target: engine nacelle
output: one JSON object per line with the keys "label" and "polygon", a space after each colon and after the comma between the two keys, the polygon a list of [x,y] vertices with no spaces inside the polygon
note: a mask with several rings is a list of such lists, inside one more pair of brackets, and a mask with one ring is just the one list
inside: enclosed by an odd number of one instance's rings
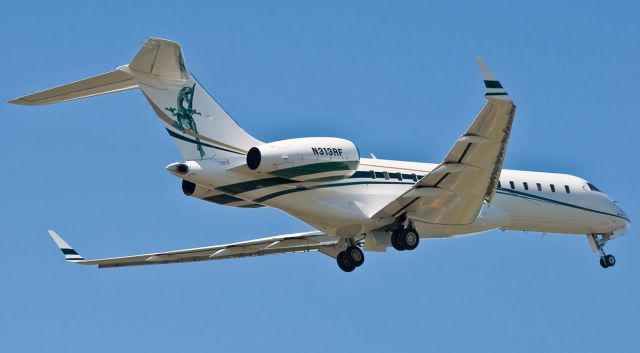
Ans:
{"label": "engine nacelle", "polygon": [[350,141],[338,138],[317,137],[284,140],[269,143],[254,147],[249,150],[247,156],[247,166],[254,171],[299,181],[314,180],[339,179],[351,176],[357,170],[360,159],[358,148]]}

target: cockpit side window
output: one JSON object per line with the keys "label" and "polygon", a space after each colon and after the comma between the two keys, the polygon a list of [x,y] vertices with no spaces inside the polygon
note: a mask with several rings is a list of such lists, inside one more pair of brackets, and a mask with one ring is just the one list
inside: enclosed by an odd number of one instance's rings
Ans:
{"label": "cockpit side window", "polygon": [[600,190],[595,186],[589,182],[587,182],[587,185],[591,191],[600,192],[602,191]]}

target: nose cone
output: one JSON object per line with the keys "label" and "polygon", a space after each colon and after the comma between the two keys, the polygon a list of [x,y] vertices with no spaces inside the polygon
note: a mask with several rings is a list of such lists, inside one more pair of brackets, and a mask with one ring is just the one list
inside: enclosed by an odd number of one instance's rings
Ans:
{"label": "nose cone", "polygon": [[630,224],[631,223],[629,218],[622,208],[614,202],[614,205],[616,212],[618,220],[616,220],[616,228],[615,233],[625,234]]}
{"label": "nose cone", "polygon": [[629,218],[622,208],[620,207],[616,204],[616,207],[618,215],[626,219],[627,222],[630,223],[630,219]]}

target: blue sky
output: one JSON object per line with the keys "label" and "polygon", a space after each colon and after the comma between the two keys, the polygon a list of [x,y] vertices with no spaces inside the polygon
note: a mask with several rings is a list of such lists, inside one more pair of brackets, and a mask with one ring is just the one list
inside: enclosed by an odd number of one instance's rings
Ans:
{"label": "blue sky", "polygon": [[[254,351],[319,351],[557,352],[633,351],[639,347],[640,288],[637,279],[639,265],[637,230],[607,245],[619,262],[614,269],[602,270],[584,237],[497,232],[450,240],[423,241],[415,252],[369,254],[365,266],[350,274],[341,273],[334,261],[320,254],[300,254],[205,263],[103,270],[66,264],[45,231],[53,227],[88,259],[199,246],[310,229],[277,209],[242,210],[213,205],[182,196],[179,181],[162,168],[182,158],[139,92],[129,92],[45,107],[0,106],[4,132],[2,136],[2,225],[0,273],[5,282],[0,293],[0,351],[13,352]],[[279,2],[115,2],[87,7],[86,2],[41,2],[13,1],[4,5],[0,31],[3,45],[1,98],[5,99],[105,72],[129,61],[148,36],[166,37],[182,43],[190,70],[244,128],[264,141],[307,136],[337,136],[353,140],[363,153],[373,152],[380,158],[438,162],[482,107],[484,88],[473,58],[482,54],[519,106],[505,164],[507,168],[570,173],[586,178],[620,202],[633,221],[638,219],[638,152],[640,56],[638,6],[634,1],[534,2],[375,2],[367,1]]]}

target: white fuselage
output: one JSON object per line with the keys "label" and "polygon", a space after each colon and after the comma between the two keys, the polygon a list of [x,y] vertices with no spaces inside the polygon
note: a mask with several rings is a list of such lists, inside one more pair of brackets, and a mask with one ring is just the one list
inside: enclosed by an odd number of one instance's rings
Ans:
{"label": "white fuselage", "polygon": [[600,265],[605,268],[615,265],[615,257],[604,252],[603,245],[613,237],[625,234],[630,219],[608,196],[583,179],[571,175],[509,170],[503,167],[516,108],[507,92],[482,59],[477,58],[486,90],[484,106],[467,130],[455,142],[440,164],[360,158],[360,152],[353,142],[341,138],[319,137],[296,138],[265,143],[255,138],[241,128],[187,70],[180,45],[175,42],[159,38],[149,38],[130,63],[103,74],[14,99],[11,103],[26,105],[42,105],[133,89],[140,89],[186,161],[171,164],[165,169],[182,179],[182,191],[189,196],[227,206],[254,208],[266,206],[280,209],[316,228],[318,231],[281,235],[228,244],[166,252],[97,260],[85,260],[54,231],[48,232],[68,261],[103,267],[131,266],[208,260],[316,250],[334,258],[342,270],[349,273],[364,263],[364,255],[360,247],[370,251],[384,251],[390,246],[400,251],[416,249],[421,238],[449,237],[497,229],[570,234],[586,234],[592,249],[600,253]]}
{"label": "white fuselage", "polygon": [[[241,157],[236,161],[214,159],[202,163],[208,163],[208,173],[185,178],[201,185],[233,194],[237,198],[280,209],[329,234],[348,237],[379,229],[389,224],[389,219],[371,219],[375,213],[409,189],[414,183],[433,169],[437,164],[362,158],[357,172],[348,178],[321,182],[306,181],[302,182],[288,180],[239,168],[229,168],[229,165],[241,165],[245,162]],[[511,170],[503,169],[493,203],[484,207],[476,221],[467,225],[434,225],[409,216],[421,237],[445,237],[496,229],[569,234],[589,234],[593,233],[619,235],[624,233],[629,223],[628,217],[606,194],[591,189],[587,181],[572,175]],[[218,166],[213,174],[210,166]]]}

